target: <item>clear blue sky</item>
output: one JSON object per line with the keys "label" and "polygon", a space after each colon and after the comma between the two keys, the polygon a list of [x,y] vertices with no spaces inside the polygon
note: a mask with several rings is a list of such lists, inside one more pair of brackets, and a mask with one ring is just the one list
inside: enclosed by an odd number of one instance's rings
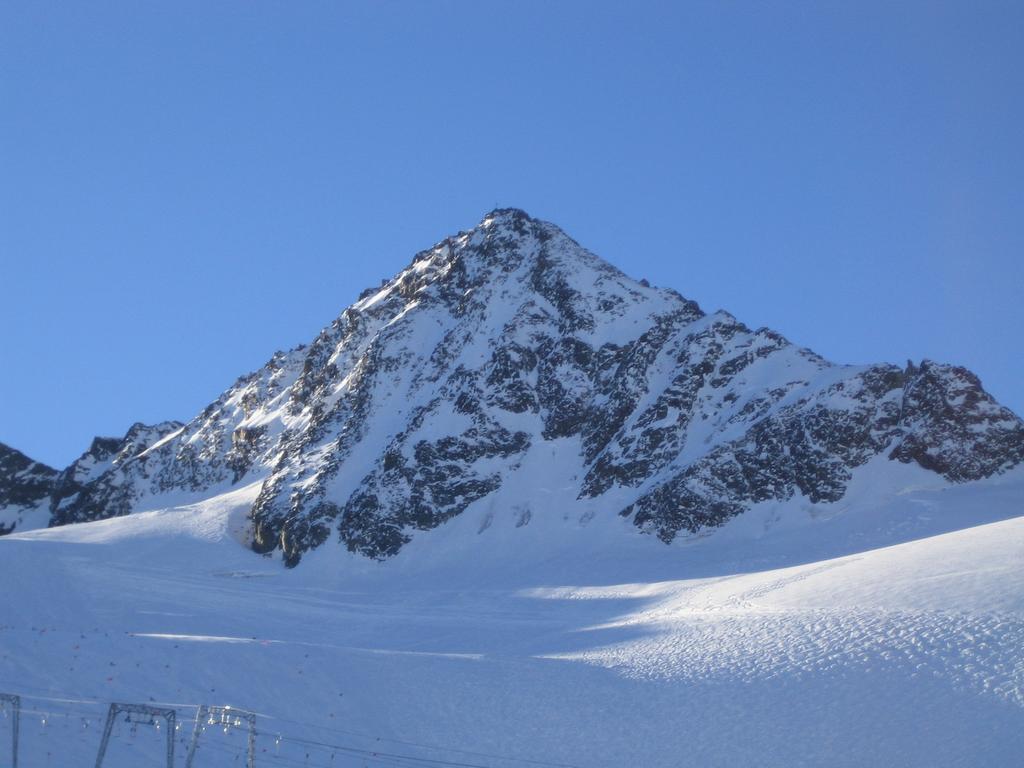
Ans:
{"label": "clear blue sky", "polygon": [[260,366],[275,350],[309,340],[366,287],[401,269],[416,251],[476,222],[495,205],[519,207],[561,225],[580,242],[631,274],[677,289],[707,309],[725,308],[752,326],[768,325],[837,362],[866,362],[932,358],[970,366],[1002,402],[1024,411],[1024,4],[1017,2],[579,2],[59,2],[4,0],[0,13],[0,440],[61,467],[83,450],[94,434],[120,435],[134,420],[190,419],[239,375]]}

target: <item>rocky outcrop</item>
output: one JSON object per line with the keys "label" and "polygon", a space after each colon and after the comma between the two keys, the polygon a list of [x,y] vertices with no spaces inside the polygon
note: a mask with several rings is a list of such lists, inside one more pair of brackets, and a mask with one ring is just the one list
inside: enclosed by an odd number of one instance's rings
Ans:
{"label": "rocky outcrop", "polygon": [[9,534],[23,525],[26,517],[39,516],[35,513],[47,506],[58,474],[57,470],[29,458],[19,451],[0,442],[0,535]]}
{"label": "rocky outcrop", "polygon": [[0,520],[9,519],[9,523],[0,522],[0,535],[12,532],[16,527],[25,528],[25,515],[31,511],[31,527],[66,524],[127,514],[134,510],[138,497],[131,482],[123,482],[127,476],[121,472],[123,467],[144,466],[148,460],[145,455],[148,449],[183,426],[175,421],[155,425],[133,424],[122,438],[96,437],[86,451],[62,472],[32,461],[19,452],[0,444]]}
{"label": "rocky outcrop", "polygon": [[131,512],[137,499],[134,486],[130,479],[137,476],[124,468],[145,468],[149,461],[146,451],[165,437],[179,430],[182,425],[177,422],[165,422],[155,425],[134,424],[122,438],[95,438],[87,451],[59,474],[51,501],[51,526],[123,515]]}
{"label": "rocky outcrop", "polygon": [[905,463],[914,462],[955,482],[975,480],[1005,471],[1024,461],[1024,423],[1008,409],[999,405],[984,391],[977,376],[962,367],[943,365],[925,360],[919,367],[909,363],[907,370],[907,382],[901,404],[901,424],[906,432],[889,456]]}

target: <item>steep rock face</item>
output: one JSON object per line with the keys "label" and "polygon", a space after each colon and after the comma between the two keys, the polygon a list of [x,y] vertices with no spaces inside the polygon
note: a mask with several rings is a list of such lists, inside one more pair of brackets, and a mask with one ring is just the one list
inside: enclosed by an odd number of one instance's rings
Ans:
{"label": "steep rock face", "polygon": [[[54,483],[52,524],[109,517],[186,498],[202,498],[250,481],[262,484],[251,512],[253,549],[281,553],[288,566],[328,540],[340,539],[349,550],[377,559],[394,555],[418,532],[514,495],[523,526],[536,514],[620,514],[663,540],[718,525],[760,501],[805,497],[812,504],[843,497],[853,472],[878,455],[921,466],[955,482],[983,479],[1024,461],[1024,424],[991,400],[972,373],[927,361],[919,366],[836,366],[767,329],[751,330],[724,311],[708,315],[680,294],[636,282],[586,251],[555,226],[505,208],[491,213],[477,226],[420,253],[403,272],[365,293],[309,345],[276,355],[260,370],[242,378],[187,425],[163,424],[122,444],[98,442]],[[560,490],[563,509],[552,509],[552,487]]]}
{"label": "steep rock face", "polygon": [[543,441],[583,435],[592,453],[628,412],[636,381],[627,382],[618,372],[643,369],[654,351],[674,330],[703,316],[697,306],[672,292],[645,288],[585,251],[554,226],[532,220],[520,211],[497,211],[475,230],[449,239],[418,256],[407,270],[351,307],[319,342],[330,350],[310,357],[297,389],[316,398],[306,421],[287,434],[282,455],[254,506],[254,546],[262,552],[281,547],[288,562],[325,540],[335,526],[349,548],[375,558],[394,554],[416,531],[435,527],[499,488],[514,473],[527,450]]}
{"label": "steep rock face", "polygon": [[978,378],[967,369],[924,361],[920,367],[908,366],[908,381],[902,403],[901,421],[906,427],[906,436],[893,450],[891,458],[907,463],[914,462],[955,482],[969,481],[1004,471],[1024,461],[1024,424],[1012,412],[996,403],[983,389]]}
{"label": "steep rock face", "polygon": [[[132,473],[145,465],[148,460],[144,455],[150,447],[179,430],[183,426],[175,421],[154,425],[134,424],[122,438],[97,437],[83,454],[64,470],[59,471],[32,460],[15,450],[0,444],[0,535],[20,530],[84,521],[125,514],[135,510],[139,495],[132,480]],[[123,467],[129,467],[128,473],[122,472]]]}
{"label": "steep rock face", "polygon": [[19,451],[0,442],[0,535],[8,534],[23,526],[27,518],[39,517],[40,510],[46,510],[58,473],[56,469],[32,460]]}
{"label": "steep rock face", "polygon": [[[130,475],[122,471],[124,466],[144,468],[149,460],[143,454],[153,445],[181,428],[181,423],[170,421],[155,425],[133,424],[123,438],[96,437],[87,451],[59,474],[50,498],[51,526],[121,515],[130,513],[136,500]],[[96,514],[96,510],[103,510],[101,515]]]}

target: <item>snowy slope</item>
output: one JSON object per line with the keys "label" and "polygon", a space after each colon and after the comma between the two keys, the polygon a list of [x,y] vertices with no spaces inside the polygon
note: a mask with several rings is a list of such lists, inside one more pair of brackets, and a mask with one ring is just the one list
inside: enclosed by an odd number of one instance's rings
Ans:
{"label": "snowy slope", "polygon": [[[580,520],[552,516],[521,526],[514,511],[463,515],[384,562],[317,549],[294,571],[248,551],[248,511],[261,486],[257,482],[195,505],[9,536],[0,541],[6,596],[0,604],[0,690],[23,695],[21,766],[93,765],[106,701],[166,703],[186,722],[176,734],[177,765],[182,765],[195,704],[229,704],[258,712],[257,765],[529,765],[529,760],[580,766],[863,766],[973,766],[1014,764],[1024,747],[1024,476],[1019,469],[988,481],[952,485],[932,472],[881,458],[855,472],[848,495],[840,502],[809,504],[800,499],[758,505],[710,535],[696,534],[667,547],[653,537],[623,535],[631,522],[615,514]],[[160,765],[163,733],[118,722],[107,768]],[[240,728],[203,731],[197,766],[239,766],[245,740]]]}

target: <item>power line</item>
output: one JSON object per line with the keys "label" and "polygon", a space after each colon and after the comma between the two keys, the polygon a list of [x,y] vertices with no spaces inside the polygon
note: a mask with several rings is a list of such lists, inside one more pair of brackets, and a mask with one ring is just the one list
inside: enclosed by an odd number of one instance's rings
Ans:
{"label": "power line", "polygon": [[478,763],[470,763],[392,753],[375,750],[360,749],[343,745],[291,737],[287,737],[283,740],[337,750],[355,754],[368,755],[375,755],[412,761],[425,765],[448,766],[455,768],[492,768]]}
{"label": "power line", "polygon": [[369,739],[439,751],[444,751],[473,756],[507,761],[530,765],[545,766],[552,768],[579,768],[571,764],[553,762],[474,751],[378,736],[350,730],[303,721],[295,720],[268,715],[259,715],[265,718],[304,726],[326,731]]}

